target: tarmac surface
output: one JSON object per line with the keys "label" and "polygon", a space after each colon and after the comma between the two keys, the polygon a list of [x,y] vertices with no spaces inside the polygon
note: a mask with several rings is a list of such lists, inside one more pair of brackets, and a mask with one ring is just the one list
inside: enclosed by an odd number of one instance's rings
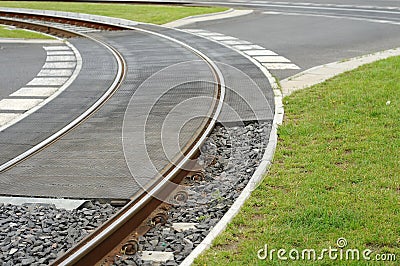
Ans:
{"label": "tarmac surface", "polygon": [[41,69],[46,59],[46,53],[43,48],[43,44],[27,43],[3,43],[0,38],[0,65],[2,66],[0,69],[1,85],[0,96],[0,100],[5,98],[20,88],[25,85],[37,75]]}
{"label": "tarmac surface", "polygon": [[[53,144],[7,171],[0,174],[0,194],[8,195],[79,198],[126,199],[131,197],[141,190],[143,186],[152,181],[154,171],[159,171],[171,161],[187,143],[203,122],[209,111],[210,101],[215,92],[214,78],[208,66],[187,49],[166,39],[136,31],[92,33],[92,35],[110,44],[120,52],[128,64],[126,77],[120,88],[104,106],[85,122]],[[101,48],[97,49],[85,39],[79,38],[69,40],[81,53],[83,60],[82,70],[77,78],[67,90],[49,104],[20,122],[0,133],[2,140],[2,163],[32,146],[36,142],[74,117],[101,95],[114,76],[115,63]],[[220,122],[239,123],[256,119],[267,121],[272,120],[274,107],[273,94],[269,84],[260,70],[247,59],[229,48],[202,38],[185,33],[153,26],[142,27],[180,39],[204,52],[217,63],[227,81],[227,107],[224,107]],[[181,104],[196,98],[201,98],[200,104],[183,105],[183,109],[174,110]],[[238,73],[245,77],[241,82],[232,78]],[[233,107],[237,116],[230,115]],[[162,138],[163,133],[173,137]],[[144,126],[144,130],[136,125]]]}
{"label": "tarmac surface", "polygon": [[[183,27],[191,29],[203,29],[239,38],[274,51],[290,60],[302,68],[298,70],[270,71],[279,78],[283,79],[309,68],[320,65],[380,51],[398,47],[400,42],[400,3],[395,1],[314,1],[290,1],[291,3],[279,1],[219,1],[214,3],[235,7],[239,7],[256,10],[252,13],[244,16],[213,21],[201,22]],[[321,3],[318,5],[311,5],[314,3]],[[339,6],[344,4],[348,7]],[[394,8],[383,8],[388,6]]]}
{"label": "tarmac surface", "polygon": [[[143,186],[152,181],[154,171],[160,171],[185,146],[204,120],[210,97],[215,93],[211,74],[206,66],[200,63],[198,57],[181,46],[165,39],[135,31],[92,33],[120,51],[127,62],[127,76],[121,87],[102,108],[84,123],[55,143],[7,172],[0,174],[0,194],[7,195],[62,197],[80,198],[129,198],[136,194]],[[242,2],[228,1],[221,4],[257,9],[252,14],[223,20],[203,22],[183,27],[187,29],[203,29],[213,33],[222,33],[275,52],[299,67],[299,69],[284,70],[270,69],[271,73],[282,79],[312,67],[399,46],[400,33],[398,10],[385,7],[358,7],[368,2],[352,1],[353,6],[338,6],[341,2],[336,0],[334,5],[316,5],[311,2],[303,4],[271,3],[275,1],[254,1]],[[78,48],[84,60],[83,69],[72,86],[55,100],[19,123],[0,133],[2,155],[0,159],[4,162],[24,151],[74,118],[103,93],[115,74],[115,62],[100,55],[100,49],[92,51],[85,39],[72,39],[72,43]],[[241,123],[254,120],[271,121],[274,114],[274,99],[272,89],[262,72],[249,60],[230,48],[208,39],[175,30],[147,25],[141,25],[137,27],[164,34],[182,41],[204,53],[217,64],[225,78],[228,87],[226,102],[220,118],[220,123]],[[204,104],[192,104],[192,98],[201,98]],[[164,139],[159,135],[164,132],[173,137]],[[172,117],[181,117],[174,123],[170,123]],[[389,5],[389,1],[381,1],[382,6]],[[141,127],[128,126],[136,124]]]}

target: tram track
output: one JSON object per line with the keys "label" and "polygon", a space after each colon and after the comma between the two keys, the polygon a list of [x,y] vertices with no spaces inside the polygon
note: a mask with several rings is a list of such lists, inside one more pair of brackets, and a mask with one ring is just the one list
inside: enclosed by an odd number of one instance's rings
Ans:
{"label": "tram track", "polygon": [[[140,31],[145,34],[151,34],[175,43],[190,51],[207,64],[215,79],[215,90],[214,99],[208,115],[208,119],[203,121],[202,127],[193,135],[190,143],[184,147],[181,156],[175,157],[173,161],[162,170],[148,190],[134,200],[130,202],[106,223],[55,261],[53,265],[88,265],[95,264],[117,246],[141,225],[149,216],[170,194],[174,188],[171,183],[178,183],[187,173],[187,169],[189,161],[198,155],[199,149],[213,129],[221,111],[225,95],[224,79],[221,72],[213,61],[201,52],[177,39],[152,31],[128,26],[121,27],[100,25],[95,23],[73,20],[67,22],[78,27],[91,27],[109,30],[119,30],[123,29]],[[15,14],[0,12],[1,22],[5,24],[11,24],[65,37],[79,36],[90,38],[105,46],[112,52],[118,63],[118,72],[113,84],[99,100],[81,115],[62,129],[24,153],[0,166],[0,172],[4,172],[26,159],[54,143],[82,123],[106,103],[124,81],[126,64],[122,56],[116,49],[102,41],[81,32],[76,32],[70,27],[66,29],[59,26],[67,19],[54,17],[19,13]],[[58,26],[53,26],[51,22],[42,23],[43,20],[55,22]]]}

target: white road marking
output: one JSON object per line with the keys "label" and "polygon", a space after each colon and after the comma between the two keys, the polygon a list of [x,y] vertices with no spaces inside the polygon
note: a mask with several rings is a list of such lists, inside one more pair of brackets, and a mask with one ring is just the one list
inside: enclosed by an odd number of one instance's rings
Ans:
{"label": "white road marking", "polygon": [[250,42],[241,40],[227,40],[225,41],[221,41],[221,43],[225,43],[224,44],[232,46],[233,45],[247,45],[251,44]]}
{"label": "white road marking", "polygon": [[35,78],[26,85],[31,86],[60,86],[64,84],[68,79],[69,78],[64,78],[60,77],[58,78]]}
{"label": "white road marking", "polygon": [[276,53],[270,50],[247,50],[249,51],[245,51],[243,52],[250,56],[268,56],[277,55]]}
{"label": "white road marking", "polygon": [[0,101],[0,110],[5,110],[20,111],[24,111],[28,110],[37,105],[44,100],[42,99],[4,99]]}
{"label": "white road marking", "polygon": [[63,55],[74,56],[74,53],[73,52],[69,50],[70,51],[66,50],[62,50],[64,51],[47,51],[47,55]]}
{"label": "white road marking", "polygon": [[44,68],[74,68],[76,66],[76,62],[52,62],[50,63],[45,63],[43,67]]}
{"label": "white road marking", "polygon": [[[58,45],[51,46],[49,45],[43,46],[47,54],[46,61],[37,77],[28,83],[25,87],[21,88],[10,95],[12,97],[19,97],[16,99],[5,99],[0,102],[0,110],[6,110],[7,112],[0,112],[0,132],[25,118],[39,109],[59,95],[63,91],[75,80],[82,67],[82,59],[77,49],[71,44],[58,41]],[[73,59],[73,62],[47,62],[52,59]],[[44,99],[28,99],[34,97],[40,97]]]}
{"label": "white road marking", "polygon": [[286,58],[282,56],[255,56],[254,59],[262,63],[290,63],[291,61]]}
{"label": "white road marking", "polygon": [[47,51],[63,51],[68,50],[69,52],[70,48],[67,46],[44,46],[43,48]]}
{"label": "white road marking", "polygon": [[211,32],[207,32],[208,31],[204,32],[200,32],[197,34],[204,36],[223,36],[223,34]]}
{"label": "white road marking", "polygon": [[72,75],[73,71],[73,69],[42,69],[38,74],[37,76],[41,77],[45,76],[50,77],[62,77],[66,76],[68,77]]}
{"label": "white road marking", "polygon": [[237,38],[229,36],[212,36],[209,38],[211,38],[218,41],[233,40],[237,40]]}
{"label": "white road marking", "polygon": [[187,29],[186,31],[195,33],[199,33],[200,35],[201,32],[205,32],[205,30],[201,29]]}
{"label": "white road marking", "polygon": [[25,96],[46,97],[50,96],[59,89],[57,88],[59,87],[24,87],[22,88],[10,95],[11,96],[16,96],[23,97]]}
{"label": "white road marking", "polygon": [[264,49],[264,48],[258,45],[236,45],[232,47],[239,50],[249,50],[260,49]]}
{"label": "white road marking", "polygon": [[21,114],[11,113],[0,113],[0,126],[2,126],[6,124],[14,119],[20,115]]}
{"label": "white road marking", "polygon": [[75,56],[47,56],[46,62],[51,62],[68,61],[75,61]]}
{"label": "white road marking", "polygon": [[301,68],[296,65],[291,63],[284,64],[286,63],[263,63],[263,64],[267,69],[276,70],[297,70]]}
{"label": "white road marking", "polygon": [[[272,70],[294,70],[301,69],[297,65],[293,64],[290,60],[270,50],[265,49],[261,46],[253,44],[247,41],[241,40],[234,37],[228,36],[223,35],[223,34],[206,31],[206,30],[189,29],[185,31],[196,34],[211,40],[216,41],[237,50],[241,53],[249,56],[261,63],[265,67]],[[236,38],[233,40],[230,38]]]}

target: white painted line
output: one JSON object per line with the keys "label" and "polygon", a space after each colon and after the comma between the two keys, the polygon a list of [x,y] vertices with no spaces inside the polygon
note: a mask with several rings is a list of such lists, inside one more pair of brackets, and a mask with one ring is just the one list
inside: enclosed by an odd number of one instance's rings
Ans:
{"label": "white painted line", "polygon": [[195,33],[199,33],[200,35],[200,32],[205,32],[205,30],[201,29],[185,29],[185,31]]}
{"label": "white painted line", "polygon": [[81,200],[61,199],[39,198],[17,197],[0,197],[0,203],[7,204],[17,205],[30,204],[39,204],[37,203],[46,204],[51,204],[55,205],[55,207],[59,209],[72,210],[77,208],[87,201],[88,200]]}
{"label": "white painted line", "polygon": [[64,77],[62,76],[68,77],[72,75],[73,71],[73,69],[42,69],[38,74],[37,76],[42,77],[42,76],[53,77]]}
{"label": "white painted line", "polygon": [[[50,96],[29,110],[18,116],[7,124],[0,126],[0,132],[25,118],[31,114],[35,112],[54,99],[59,95],[67,88],[71,85],[78,75],[82,67],[82,58],[78,50],[69,42],[65,42],[66,48],[71,49],[74,53],[76,57],[76,62],[68,62],[50,63],[46,63],[43,67],[64,68],[74,68],[73,76],[69,77],[67,82],[63,84],[60,88]],[[47,87],[38,85],[41,87],[34,87],[37,88]],[[63,46],[56,46],[59,47],[65,47]]]}
{"label": "white painted line", "polygon": [[285,64],[286,63],[263,63],[263,64],[267,69],[276,70],[297,70],[301,68],[297,66],[297,65],[289,63]]}
{"label": "white painted line", "polygon": [[144,261],[163,262],[165,262],[169,260],[174,260],[174,256],[173,252],[169,252],[151,251],[144,251],[138,256]]}
{"label": "white painted line", "polygon": [[198,225],[198,223],[172,223],[172,227],[175,231],[180,232],[186,231],[192,229],[196,229],[196,225]]}
{"label": "white painted line", "polygon": [[282,13],[282,12],[268,11],[264,12],[262,12],[263,14],[270,15],[281,15]]}
{"label": "white painted line", "polygon": [[218,41],[234,40],[237,40],[237,38],[230,36],[210,36],[210,38],[211,38]]}
{"label": "white painted line", "polygon": [[68,51],[71,49],[67,46],[63,46],[65,45],[61,46],[44,46],[43,48],[47,51]]}
{"label": "white painted line", "polygon": [[220,33],[210,32],[199,32],[198,34],[202,36],[210,36],[208,37],[215,36],[224,36],[224,35]]}
{"label": "white painted line", "polygon": [[76,66],[76,62],[52,62],[50,63],[45,63],[43,67],[44,68],[74,68]]}
{"label": "white painted line", "polygon": [[282,56],[255,56],[254,59],[262,63],[290,63],[291,61],[286,58]]}
{"label": "white painted line", "polygon": [[17,96],[22,97],[29,96],[42,97],[46,97],[50,96],[60,88],[57,87],[24,87],[22,88],[10,95],[11,96]]}
{"label": "white painted line", "polygon": [[241,16],[249,14],[253,12],[253,10],[241,10],[229,9],[229,10],[217,13],[208,14],[193,16],[188,17],[174,21],[167,23],[162,26],[167,27],[182,27],[182,26],[194,23],[199,22],[214,20],[229,18]]}
{"label": "white painted line", "polygon": [[250,42],[241,40],[227,40],[225,41],[221,41],[221,43],[232,46],[233,45],[247,45],[251,44]]}
{"label": "white painted line", "polygon": [[259,50],[264,49],[264,48],[258,45],[237,45],[232,47],[239,50],[252,50],[257,49]]}
{"label": "white painted line", "polygon": [[60,78],[35,78],[26,85],[30,86],[60,86],[64,84],[68,79],[69,78],[58,77]]}
{"label": "white painted line", "polygon": [[14,119],[20,115],[21,114],[11,113],[0,113],[0,126],[2,126],[6,124]]}
{"label": "white painted line", "polygon": [[64,50],[66,51],[47,51],[47,55],[50,56],[58,55],[62,55],[66,56],[66,55],[70,56],[72,55],[73,57],[74,53],[73,52],[69,50],[70,51]]}
{"label": "white painted line", "polygon": [[270,50],[265,50],[266,49],[262,50],[251,50],[245,51],[243,52],[250,56],[267,56],[276,55],[278,54]]}
{"label": "white painted line", "polygon": [[43,101],[43,99],[4,99],[0,101],[0,110],[5,110],[20,111],[24,111],[28,110],[37,105]]}
{"label": "white painted line", "polygon": [[47,56],[46,61],[47,62],[51,62],[68,61],[74,61],[76,60],[75,56]]}

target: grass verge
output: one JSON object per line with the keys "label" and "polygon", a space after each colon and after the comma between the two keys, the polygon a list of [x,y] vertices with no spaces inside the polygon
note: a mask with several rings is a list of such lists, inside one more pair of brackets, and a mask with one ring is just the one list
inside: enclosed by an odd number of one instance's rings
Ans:
{"label": "grass verge", "polygon": [[[328,81],[305,90],[299,91],[284,99],[286,116],[284,123],[278,130],[279,140],[273,165],[263,181],[225,231],[215,241],[213,247],[196,260],[195,265],[396,265],[400,262],[400,65],[400,56],[364,66],[354,71],[343,74]],[[346,238],[348,245],[343,248],[344,254],[341,261],[339,250],[337,259],[331,260],[326,252],[323,260],[315,261],[308,260],[308,254],[304,252],[306,260],[302,260],[302,250],[307,249],[315,249],[319,258],[323,249],[338,248],[336,242],[341,237]],[[264,260],[257,259],[257,252],[266,246],[270,249],[285,249],[288,261],[279,260],[275,251],[272,261],[269,256]],[[397,262],[377,262],[377,254],[396,254]],[[360,261],[353,260],[350,252],[346,259],[347,249],[360,249]],[[299,260],[291,260],[288,253],[293,249],[300,251]],[[366,249],[372,250],[371,261],[363,260],[362,253]],[[296,257],[296,251],[292,251],[292,257]]]}
{"label": "grass verge", "polygon": [[26,39],[54,39],[50,36],[49,36],[34,32],[30,31],[22,30],[18,29],[10,28],[6,26],[0,26],[0,38],[14,38],[21,39],[19,38]]}
{"label": "grass verge", "polygon": [[114,17],[143,22],[157,24],[162,24],[183,18],[189,16],[220,12],[228,9],[227,8],[217,7],[191,7],[175,6],[153,5],[112,4],[85,3],[47,2],[0,1],[0,7],[6,7],[23,8],[52,10],[72,12],[84,13]]}

